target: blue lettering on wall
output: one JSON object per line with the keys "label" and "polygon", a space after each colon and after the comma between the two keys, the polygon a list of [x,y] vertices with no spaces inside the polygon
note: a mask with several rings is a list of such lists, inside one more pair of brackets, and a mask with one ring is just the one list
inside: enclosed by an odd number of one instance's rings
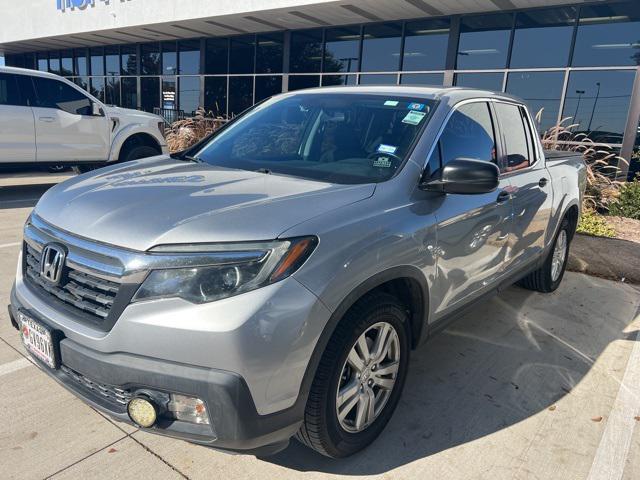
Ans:
{"label": "blue lettering on wall", "polygon": [[110,0],[56,0],[56,6],[58,10],[63,12],[67,10],[83,10],[90,6],[95,8],[97,1],[108,5],[110,2]]}

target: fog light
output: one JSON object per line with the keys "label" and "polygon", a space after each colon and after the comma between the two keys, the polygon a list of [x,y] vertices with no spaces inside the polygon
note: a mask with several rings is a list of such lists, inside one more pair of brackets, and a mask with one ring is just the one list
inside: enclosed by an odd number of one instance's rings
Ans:
{"label": "fog light", "polygon": [[167,409],[171,412],[175,419],[192,423],[201,424],[210,424],[209,416],[204,403],[200,398],[193,397],[172,393],[170,402],[168,404]]}
{"label": "fog light", "polygon": [[127,408],[129,416],[137,425],[147,428],[153,426],[157,418],[157,410],[154,404],[150,401],[141,397],[134,397],[128,404]]}

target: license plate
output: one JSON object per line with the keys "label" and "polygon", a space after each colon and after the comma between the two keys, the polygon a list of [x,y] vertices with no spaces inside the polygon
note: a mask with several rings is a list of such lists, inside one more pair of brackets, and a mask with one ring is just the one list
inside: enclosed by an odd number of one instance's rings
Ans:
{"label": "license plate", "polygon": [[52,331],[41,323],[29,317],[23,313],[19,312],[20,329],[23,342],[27,350],[50,367],[57,368],[55,347],[53,339]]}

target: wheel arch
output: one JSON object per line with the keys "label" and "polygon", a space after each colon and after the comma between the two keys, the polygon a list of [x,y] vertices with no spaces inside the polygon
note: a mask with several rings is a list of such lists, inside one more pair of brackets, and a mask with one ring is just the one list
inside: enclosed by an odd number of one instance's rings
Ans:
{"label": "wheel arch", "polygon": [[332,314],[317,342],[304,375],[298,400],[305,403],[308,396],[315,373],[328,343],[336,328],[347,312],[360,300],[366,295],[378,290],[390,293],[398,298],[408,308],[410,321],[409,330],[412,348],[416,348],[426,336],[429,307],[428,284],[423,274],[417,267],[409,266],[399,266],[378,273],[361,283],[346,296]]}
{"label": "wheel arch", "polygon": [[163,151],[160,144],[153,136],[148,133],[143,132],[139,132],[131,135],[126,138],[120,147],[118,154],[118,161],[122,161],[123,157],[127,153],[133,148],[139,146],[148,146],[157,149],[159,155]]}

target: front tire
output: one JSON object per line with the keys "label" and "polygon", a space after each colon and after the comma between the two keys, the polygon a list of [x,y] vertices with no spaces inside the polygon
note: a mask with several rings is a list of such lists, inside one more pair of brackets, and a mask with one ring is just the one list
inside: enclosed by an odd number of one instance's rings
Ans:
{"label": "front tire", "polygon": [[122,154],[120,161],[124,162],[134,160],[160,155],[161,151],[154,147],[146,145],[140,145],[132,147]]}
{"label": "front tire", "polygon": [[398,403],[407,374],[410,345],[408,331],[409,318],[405,307],[394,297],[384,292],[365,296],[351,308],[340,322],[328,343],[319,365],[309,394],[303,424],[296,437],[302,443],[324,455],[334,458],[346,457],[363,449],[376,439],[390,419]]}
{"label": "front tire", "polygon": [[563,278],[566,269],[569,252],[569,247],[573,232],[570,221],[565,217],[556,236],[553,246],[544,263],[539,269],[533,272],[518,282],[518,285],[524,288],[545,293],[549,293],[555,291],[559,286]]}

